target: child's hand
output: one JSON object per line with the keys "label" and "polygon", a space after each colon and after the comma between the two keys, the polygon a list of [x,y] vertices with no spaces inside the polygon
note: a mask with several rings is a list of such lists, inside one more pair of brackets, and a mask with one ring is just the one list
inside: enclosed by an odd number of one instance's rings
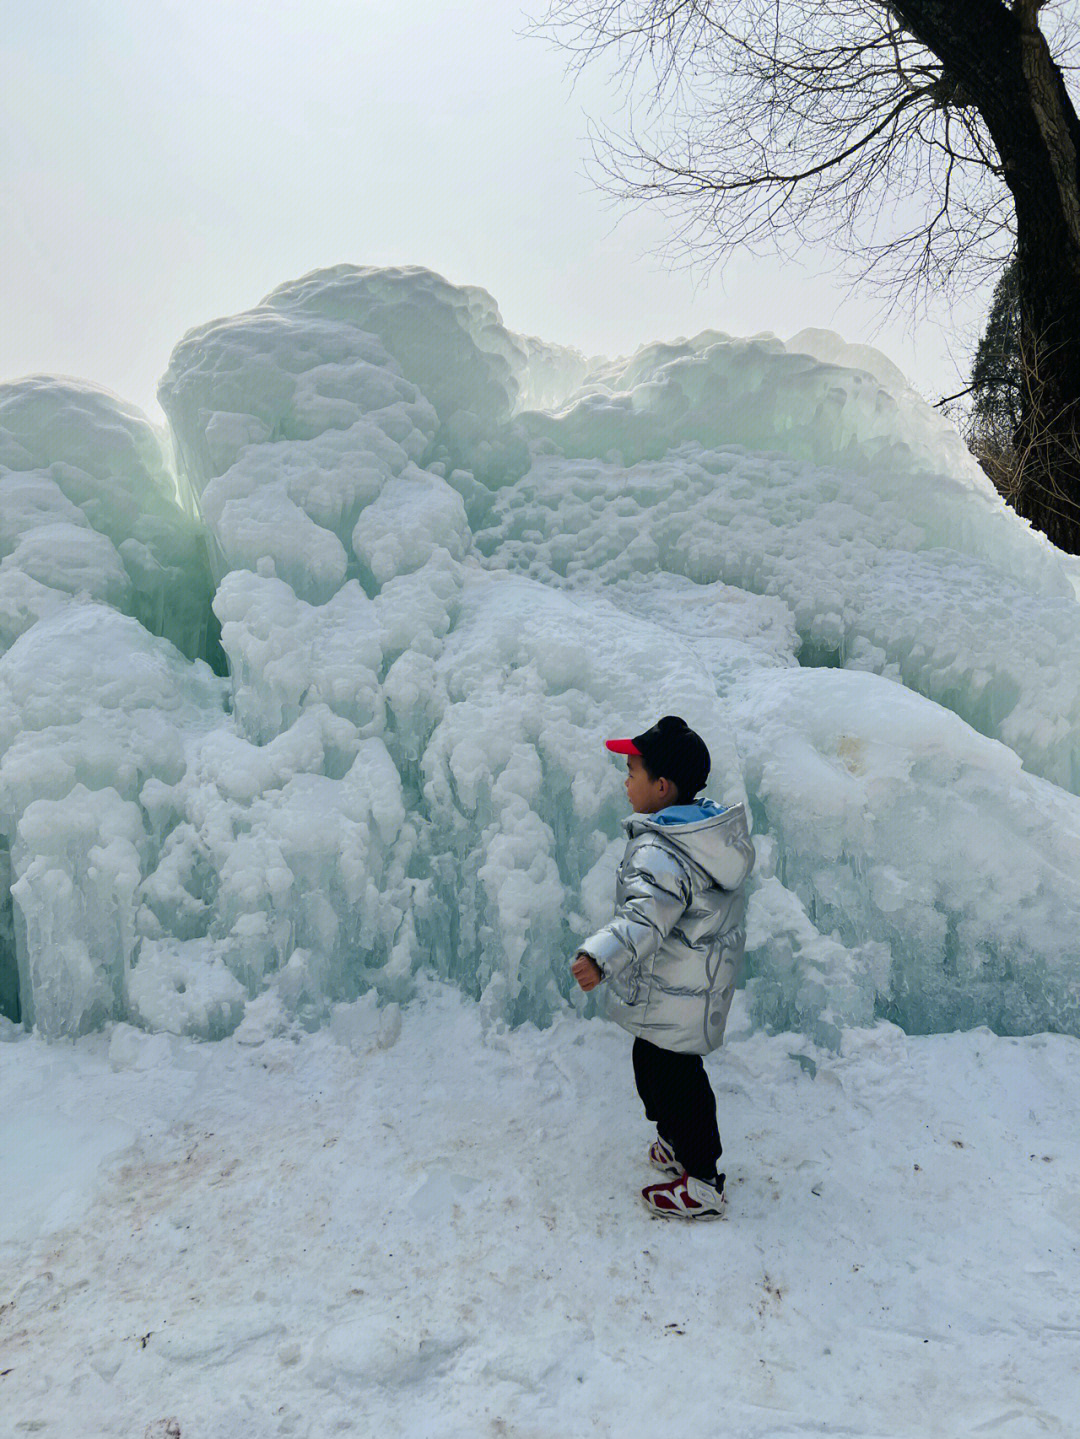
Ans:
{"label": "child's hand", "polygon": [[587,954],[579,951],[571,967],[572,973],[582,991],[589,992],[598,986],[602,979],[602,975],[594,960]]}

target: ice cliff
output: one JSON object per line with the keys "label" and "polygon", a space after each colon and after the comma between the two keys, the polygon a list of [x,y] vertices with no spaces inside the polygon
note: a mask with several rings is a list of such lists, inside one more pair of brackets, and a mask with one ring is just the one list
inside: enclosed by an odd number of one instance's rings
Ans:
{"label": "ice cliff", "polygon": [[1003,1033],[1080,1029],[1080,616],[1072,564],[1004,506],[948,426],[882,357],[822,332],[738,340],[712,331],[607,361],[507,331],[492,297],[424,270],[339,267],[281,286],[252,311],[194,329],[176,347],[159,391],[172,434],[162,437],[128,405],[89,386],[40,376],[0,387],[0,1010],[54,1036],[79,1034],[111,1018],[206,1037],[323,1021],[330,1003],[368,990],[405,1002],[418,969],[434,969],[480,999],[486,1023],[544,1021],[567,1000],[574,941],[607,915],[626,799],[604,734],[637,732],[662,712],[683,713],[713,749],[712,796],[749,801],[760,859],[749,912],[747,975],[751,1019],[833,1042],[840,1029],[884,1015],[917,1032],[986,1024]]}

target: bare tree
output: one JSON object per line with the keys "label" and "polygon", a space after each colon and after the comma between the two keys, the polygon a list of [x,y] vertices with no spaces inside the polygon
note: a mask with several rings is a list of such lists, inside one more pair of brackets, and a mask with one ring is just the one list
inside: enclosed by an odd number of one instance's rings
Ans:
{"label": "bare tree", "polygon": [[[1042,29],[1043,0],[741,0],[552,0],[539,27],[571,51],[575,67],[607,54],[628,86],[628,132],[594,131],[594,153],[602,186],[630,202],[659,204],[673,217],[675,253],[711,265],[738,249],[826,238],[847,253],[863,277],[913,299],[999,273],[1015,249],[1022,345],[1034,383],[1026,386],[1017,449],[1025,461],[1011,502],[1061,547],[1080,553],[1080,124],[1063,75],[1073,40],[1071,4],[1059,6]],[[633,100],[647,96],[644,118]]]}

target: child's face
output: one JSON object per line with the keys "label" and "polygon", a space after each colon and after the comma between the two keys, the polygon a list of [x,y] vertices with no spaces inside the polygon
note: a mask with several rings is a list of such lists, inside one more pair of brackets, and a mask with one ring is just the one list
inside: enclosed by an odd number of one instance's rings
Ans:
{"label": "child's face", "polygon": [[675,785],[667,778],[651,779],[641,757],[629,754],[626,758],[628,774],[625,783],[626,794],[635,813],[654,813],[673,803],[676,797]]}

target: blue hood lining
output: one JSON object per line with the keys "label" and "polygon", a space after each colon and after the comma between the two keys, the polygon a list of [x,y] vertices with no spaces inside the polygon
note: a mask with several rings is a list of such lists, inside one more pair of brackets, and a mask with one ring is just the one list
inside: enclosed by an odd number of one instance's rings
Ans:
{"label": "blue hood lining", "polygon": [[723,806],[709,799],[683,805],[671,805],[647,817],[657,824],[672,825],[696,822],[723,814],[731,806]]}

